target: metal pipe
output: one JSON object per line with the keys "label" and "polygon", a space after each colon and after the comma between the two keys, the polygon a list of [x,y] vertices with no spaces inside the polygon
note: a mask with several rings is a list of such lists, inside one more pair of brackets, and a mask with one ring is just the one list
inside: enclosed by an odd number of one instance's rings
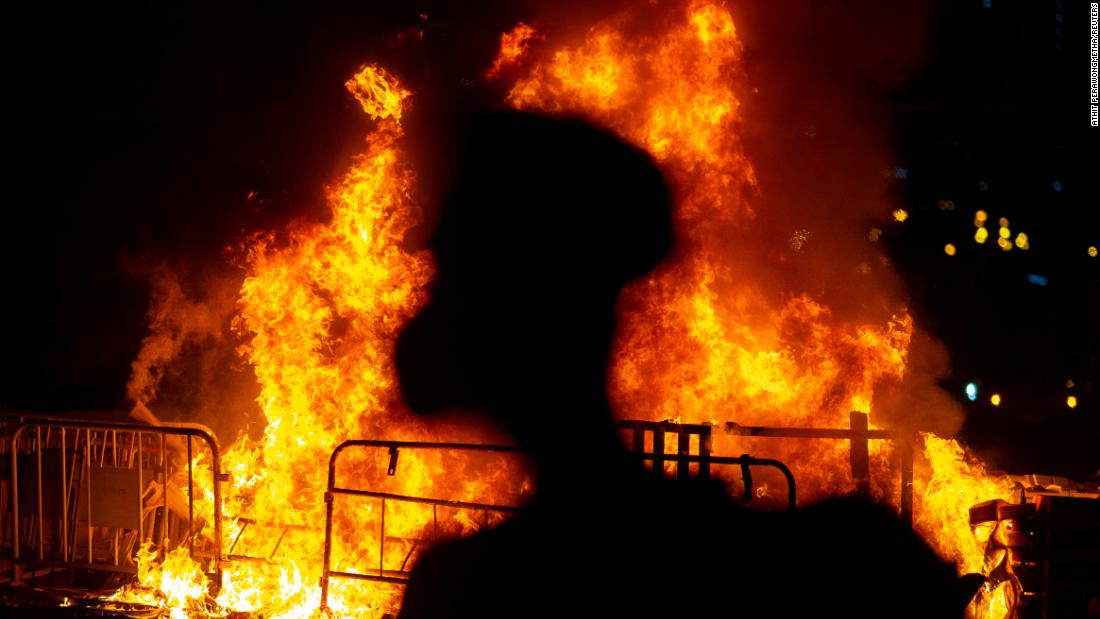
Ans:
{"label": "metal pipe", "polygon": [[68,538],[68,494],[69,490],[68,483],[66,451],[67,451],[66,436],[66,431],[62,427],[60,440],[61,454],[61,515],[62,531],[61,535],[62,545],[62,560],[69,561]]}
{"label": "metal pipe", "polygon": [[914,437],[910,436],[902,439],[900,443],[901,474],[900,507],[899,515],[904,522],[911,525],[913,516],[913,488],[914,466]]}
{"label": "metal pipe", "polygon": [[379,575],[383,574],[384,565],[385,527],[385,518],[386,498],[382,496],[381,507],[381,522],[379,539],[380,543],[379,571]]}
{"label": "metal pipe", "polygon": [[380,440],[354,439],[344,441],[337,446],[330,457],[330,467],[334,462],[340,453],[350,447],[389,447],[416,449],[441,449],[467,451],[480,451],[494,453],[524,453],[524,449],[516,446],[506,445],[495,445],[467,443],[424,442]]}
{"label": "metal pipe", "polygon": [[231,553],[234,551],[237,544],[240,538],[247,527],[254,521],[242,519],[238,519],[238,522],[244,522],[244,526],[239,529],[237,533],[229,547],[227,552]]}
{"label": "metal pipe", "polygon": [[137,541],[139,550],[144,543],[144,522],[145,518],[144,509],[144,491],[143,466],[142,431],[136,431],[132,443],[135,447],[131,452],[131,460],[136,460],[138,483],[138,537]]}
{"label": "metal pipe", "polygon": [[690,464],[681,457],[690,453],[690,434],[686,433],[679,433],[677,443],[677,477],[680,479],[688,479],[690,475]]}
{"label": "metal pipe", "polygon": [[852,476],[856,486],[856,492],[861,495],[870,496],[870,474],[868,436],[868,414],[852,411],[850,415],[850,425],[852,433],[850,440],[850,461]]}
{"label": "metal pipe", "polygon": [[327,488],[324,495],[325,507],[325,534],[323,552],[323,560],[321,582],[321,596],[320,609],[323,611],[327,610],[327,604],[329,585],[329,571],[331,556],[331,542],[333,510],[333,501],[334,497],[332,493],[335,481],[335,452],[330,459],[327,480]]}
{"label": "metal pipe", "polygon": [[44,546],[45,542],[44,531],[43,496],[42,450],[41,429],[39,425],[36,429],[35,446],[36,455],[37,499],[37,518],[38,556],[39,560],[44,560]]}
{"label": "metal pipe", "polygon": [[664,439],[665,431],[663,427],[656,427],[653,432],[653,452],[654,456],[652,470],[655,475],[664,475],[664,464],[665,460],[664,447],[665,443]]}
{"label": "metal pipe", "polygon": [[[743,426],[734,422],[725,422],[722,428],[725,433],[734,435],[747,436],[785,438],[806,438],[851,440],[855,433],[850,429],[803,428],[758,426]],[[865,431],[866,439],[897,439],[896,433],[888,430],[874,429]]]}
{"label": "metal pipe", "polygon": [[88,554],[87,561],[90,566],[93,562],[93,545],[92,506],[91,460],[91,451],[92,431],[89,427],[86,431],[85,462],[86,496],[88,531]]}
{"label": "metal pipe", "polygon": [[[375,575],[354,573],[338,571],[329,571],[327,576],[334,576],[344,578],[403,585],[408,583],[408,577],[394,577],[382,575]],[[326,602],[328,597],[323,597],[321,610],[327,610]]]}
{"label": "metal pipe", "polygon": [[186,439],[187,453],[187,469],[188,491],[188,522],[187,535],[189,551],[189,555],[193,558],[194,550],[193,536],[194,528],[193,519],[194,499],[192,452],[192,438],[189,434]]}
{"label": "metal pipe", "polygon": [[20,560],[19,501],[19,479],[17,446],[18,448],[18,439],[22,431],[23,427],[16,427],[12,433],[10,447],[12,478],[12,503],[13,557],[13,584],[22,584]]}
{"label": "metal pipe", "polygon": [[269,559],[274,559],[275,555],[277,552],[289,528],[283,527],[279,536],[270,554],[269,555]]}
{"label": "metal pipe", "polygon": [[162,517],[160,525],[160,540],[158,540],[159,556],[163,558],[167,546],[170,542],[170,534],[168,526],[168,496],[167,473],[168,464],[167,460],[166,441],[166,435],[162,433],[160,435],[161,477],[162,511]]}
{"label": "metal pipe", "polygon": [[514,513],[520,509],[515,507],[438,499],[433,499],[372,491],[343,488],[333,488],[330,492],[334,495],[344,495],[365,497],[434,505],[459,509],[479,510],[486,509],[509,513]]}

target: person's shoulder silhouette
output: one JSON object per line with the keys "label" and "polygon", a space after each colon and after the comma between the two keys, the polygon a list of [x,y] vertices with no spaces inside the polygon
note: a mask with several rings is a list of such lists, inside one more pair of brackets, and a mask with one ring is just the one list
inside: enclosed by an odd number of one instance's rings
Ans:
{"label": "person's shoulder silhouette", "polygon": [[[418,414],[429,415],[457,408],[477,409],[501,424],[531,455],[536,471],[536,494],[531,504],[495,529],[431,547],[414,565],[401,611],[402,618],[576,616],[666,617],[743,614],[753,607],[768,607],[767,616],[831,615],[829,608],[841,608],[850,616],[952,616],[932,610],[951,595],[951,576],[912,532],[877,508],[840,502],[806,514],[765,516],[737,508],[719,482],[666,480],[652,476],[625,450],[615,429],[605,389],[618,294],[627,283],[649,272],[672,251],[671,194],[651,156],[612,135],[577,119],[545,117],[516,112],[485,113],[471,122],[455,160],[458,167],[430,244],[438,265],[431,300],[400,336],[395,355],[406,403]],[[924,580],[889,585],[897,596],[920,590],[922,598],[892,609],[875,606],[886,595],[869,595],[859,583],[880,585],[886,566],[859,564],[865,557],[886,560],[872,548],[889,548],[907,576]],[[852,531],[866,526],[868,538]]]}

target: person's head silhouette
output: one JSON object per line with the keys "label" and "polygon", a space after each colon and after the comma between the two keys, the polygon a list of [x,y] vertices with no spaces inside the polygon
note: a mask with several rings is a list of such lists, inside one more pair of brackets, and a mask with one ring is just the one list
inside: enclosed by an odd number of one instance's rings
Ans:
{"label": "person's head silhouette", "polygon": [[607,132],[576,119],[551,118],[511,111],[479,115],[469,125],[456,163],[457,171],[430,244],[438,265],[430,304],[411,322],[399,339],[396,358],[405,399],[415,412],[426,414],[457,407],[478,409],[493,416],[539,459],[548,440],[560,437],[550,426],[571,426],[570,434],[584,441],[592,431],[603,440],[601,424],[611,426],[604,391],[617,296],[626,283],[652,269],[667,253],[672,245],[670,192],[650,156]]}
{"label": "person's head silhouette", "polygon": [[[499,526],[462,540],[437,544],[417,560],[403,603],[402,618],[553,616],[581,613],[596,616],[665,617],[752,614],[752,601],[763,600],[768,616],[797,617],[828,613],[851,617],[879,617],[885,609],[905,617],[959,617],[953,567],[943,562],[889,511],[858,498],[829,502],[796,514],[762,515],[737,509],[717,480],[666,480],[645,474],[616,437],[604,389],[618,293],[626,283],[652,269],[668,252],[672,243],[670,192],[647,154],[581,121],[496,112],[473,121],[458,160],[458,172],[431,243],[439,267],[431,301],[399,337],[396,359],[405,399],[413,410],[424,415],[455,408],[476,408],[498,419],[531,454],[538,470],[537,499]],[[791,596],[790,556],[809,556],[806,595]]]}

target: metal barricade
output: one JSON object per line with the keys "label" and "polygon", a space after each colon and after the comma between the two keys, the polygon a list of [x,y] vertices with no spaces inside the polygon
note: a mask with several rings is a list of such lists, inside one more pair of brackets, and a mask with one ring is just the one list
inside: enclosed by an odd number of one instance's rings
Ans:
{"label": "metal barricade", "polygon": [[[321,610],[327,609],[330,578],[340,578],[399,584],[407,583],[410,572],[404,569],[409,557],[407,555],[399,570],[386,570],[384,563],[385,553],[386,501],[415,503],[432,506],[433,524],[433,541],[438,536],[437,511],[439,507],[480,511],[483,515],[484,526],[488,527],[488,516],[490,512],[508,514],[516,512],[518,507],[411,496],[336,486],[337,465],[340,455],[350,448],[365,448],[386,449],[389,457],[388,475],[395,475],[400,449],[443,450],[494,453],[524,453],[521,449],[515,446],[454,443],[393,441],[377,440],[349,440],[338,445],[331,455],[328,469],[327,490],[324,498],[326,503],[325,538],[321,585]],[[379,567],[371,573],[362,573],[331,570],[334,499],[339,495],[373,498],[381,501],[379,545]]]}
{"label": "metal barricade", "polygon": [[[191,556],[204,562],[216,589],[220,587],[222,570],[221,482],[228,478],[221,472],[221,455],[217,440],[210,430],[197,424],[173,424],[151,425],[48,418],[24,418],[5,427],[6,479],[10,487],[5,522],[1,526],[14,584],[22,584],[28,566],[33,570],[62,568],[119,573],[136,573],[136,566],[128,562],[137,548],[150,543],[161,554],[185,544]],[[197,440],[210,451],[210,484],[213,495],[213,538],[207,551],[196,549],[194,456]],[[186,507],[169,482],[170,469],[173,476],[186,470]]]}
{"label": "metal barricade", "polygon": [[[656,422],[629,420],[618,422],[618,428],[632,432],[631,440],[627,442],[634,452],[645,453],[643,457],[654,462],[654,468],[661,469],[666,461],[677,462],[677,475],[688,476],[688,463],[698,463],[698,475],[705,477],[709,475],[709,465],[725,459],[730,465],[745,457],[731,459],[723,456],[714,456],[711,452],[710,440],[714,430],[729,435],[752,437],[832,440],[847,440],[850,445],[850,466],[857,493],[870,494],[869,440],[891,440],[897,444],[900,457],[900,516],[907,524],[912,522],[914,449],[915,435],[896,431],[869,428],[868,417],[866,413],[850,412],[850,428],[813,428],[740,425],[734,422],[725,422],[713,425],[703,424],[680,424],[669,421]],[[677,452],[665,453],[665,433],[677,436]],[[789,502],[793,501],[794,491],[793,477],[788,470],[784,473],[790,487]],[[652,433],[653,452],[644,451],[646,432]],[[698,452],[694,455],[690,454],[690,438],[694,435],[698,437]]]}
{"label": "metal barricade", "polygon": [[[676,478],[709,477],[716,466],[740,466],[746,501],[752,497],[753,487],[752,467],[771,467],[781,473],[787,485],[786,509],[794,510],[798,501],[795,478],[789,467],[779,460],[748,455],[732,456],[714,455],[710,439],[716,430],[727,434],[760,437],[845,440],[851,443],[851,468],[859,492],[869,491],[868,440],[892,440],[899,443],[901,458],[901,516],[908,521],[912,515],[913,436],[886,430],[869,429],[866,414],[852,412],[850,429],[744,426],[731,422],[720,424],[683,424],[666,421],[621,420],[615,425],[629,434],[626,447],[643,460],[650,462],[653,471],[664,475],[667,464],[673,464]],[[516,507],[427,498],[342,487],[336,484],[337,466],[340,455],[350,447],[388,449],[390,461],[387,474],[394,475],[400,449],[460,450],[511,453],[523,453],[515,446],[370,440],[348,440],[336,447],[330,458],[327,485],[324,553],[321,583],[322,592],[321,609],[327,609],[330,580],[334,577],[397,584],[407,583],[410,572],[403,569],[387,570],[385,564],[385,501],[399,501],[431,505],[434,513],[438,507],[478,510],[487,516],[488,512],[513,513]],[[371,573],[358,573],[331,569],[334,499],[341,494],[381,500],[381,531],[379,537],[379,564]],[[675,451],[666,451],[666,435],[672,435],[676,443]]]}
{"label": "metal barricade", "polygon": [[852,411],[850,415],[850,425],[849,429],[837,428],[809,428],[754,426],[745,426],[732,422],[725,422],[721,427],[726,434],[742,436],[779,438],[802,438],[828,440],[848,440],[850,445],[850,469],[859,494],[870,495],[870,470],[868,441],[873,440],[890,440],[896,443],[900,457],[900,491],[899,514],[903,521],[911,524],[912,520],[915,434],[889,430],[869,429],[868,414]]}
{"label": "metal barricade", "polygon": [[[783,462],[772,459],[757,458],[747,454],[735,457],[713,455],[711,451],[711,426],[703,424],[681,424],[668,421],[656,422],[633,420],[624,420],[617,423],[619,428],[630,432],[629,449],[644,460],[652,463],[652,471],[657,474],[664,474],[666,463],[674,463],[677,477],[684,480],[692,475],[692,465],[695,464],[695,475],[701,478],[710,478],[711,466],[736,465],[740,467],[744,490],[743,501],[751,500],[753,489],[752,467],[768,467],[777,469],[785,478],[787,486],[787,509],[793,511],[796,507],[796,486],[793,474]],[[676,436],[676,451],[672,453],[665,452],[666,433]],[[692,436],[696,437],[696,453],[691,453]],[[652,449],[646,449],[647,443]]]}

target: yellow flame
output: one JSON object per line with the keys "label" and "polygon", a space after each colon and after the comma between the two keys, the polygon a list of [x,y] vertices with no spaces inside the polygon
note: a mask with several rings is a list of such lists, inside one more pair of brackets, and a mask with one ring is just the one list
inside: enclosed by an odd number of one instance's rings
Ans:
{"label": "yellow flame", "polygon": [[[757,180],[739,139],[740,105],[733,81],[743,48],[729,10],[719,0],[695,0],[654,34],[627,37],[616,18],[595,25],[578,45],[560,47],[518,79],[507,96],[508,104],[523,109],[581,113],[605,124],[653,154],[680,188],[675,219],[685,249],[682,258],[626,290],[609,387],[620,416],[708,423],[723,411],[737,411],[737,421],[745,424],[844,426],[850,411],[872,412],[876,387],[902,380],[914,324],[904,306],[881,325],[843,319],[815,295],[795,292],[778,297],[719,259],[729,225],[750,222],[755,214],[746,196]],[[290,530],[270,561],[229,563],[218,600],[210,601],[198,566],[176,551],[160,561],[151,551],[139,554],[139,582],[118,595],[144,597],[178,615],[243,612],[275,618],[312,616],[318,608],[324,480],[316,468],[342,439],[359,437],[422,438],[423,429],[404,413],[396,397],[392,350],[397,333],[423,302],[433,268],[427,256],[403,250],[403,235],[419,218],[411,190],[414,179],[399,150],[401,108],[411,94],[384,70],[368,65],[346,83],[365,113],[379,121],[362,154],[328,192],[331,221],[293,228],[284,243],[266,235],[251,244],[236,328],[250,339],[240,352],[254,367],[261,391],[258,402],[268,424],[258,442],[241,437],[225,455],[223,466],[231,475],[223,505],[227,539],[242,534],[238,552],[268,557],[273,539]],[[917,477],[922,492],[915,515],[917,529],[965,572],[980,566],[980,552],[967,524],[967,509],[976,502],[1009,496],[1012,486],[971,460],[957,443],[928,435]],[[478,476],[433,458],[402,457],[402,476],[395,490],[413,495],[446,486],[450,498],[481,500],[505,487],[528,486],[517,472],[505,469]],[[803,500],[850,491],[844,444],[823,447],[798,445],[780,455],[794,466]],[[363,501],[338,517],[346,533],[335,538],[333,567],[353,572],[379,560],[377,530],[362,527],[377,518],[377,505]],[[399,589],[350,581],[334,583],[329,607],[336,616],[367,616],[396,611]],[[432,512],[397,507],[387,513],[387,531],[407,540],[422,537]],[[500,66],[514,65],[534,35],[517,27],[511,40],[502,37]],[[873,466],[890,468],[892,460],[884,441],[872,442]],[[456,514],[447,525],[457,534],[476,529],[468,514]],[[211,488],[197,488],[196,505],[213,513]],[[209,465],[200,455],[194,465],[209,472]],[[904,221],[909,213],[899,208],[894,219]]]}
{"label": "yellow flame", "polygon": [[941,554],[958,565],[960,573],[980,572],[984,558],[984,549],[970,530],[969,521],[969,508],[981,502],[995,499],[1012,500],[1014,485],[1008,476],[992,475],[955,441],[926,434],[924,438],[924,457],[927,468],[922,468],[918,474],[918,486],[921,490],[921,500],[914,505],[914,525]]}
{"label": "yellow flame", "polygon": [[383,119],[392,117],[399,122],[402,110],[403,102],[411,93],[400,86],[398,82],[384,70],[379,67],[369,65],[364,67],[344,84],[360,104],[364,112],[373,119]]}
{"label": "yellow flame", "polygon": [[[242,436],[224,453],[223,466],[232,481],[222,486],[225,539],[236,540],[234,553],[264,559],[226,563],[222,589],[215,600],[206,599],[206,577],[182,548],[161,560],[152,550],[139,553],[139,585],[119,591],[119,596],[161,605],[175,615],[240,612],[279,618],[314,616],[319,606],[326,477],[322,466],[338,443],[349,438],[430,439],[398,402],[393,357],[394,341],[404,325],[424,302],[433,268],[427,253],[410,253],[402,247],[406,231],[418,222],[419,212],[410,197],[414,179],[399,150],[401,105],[409,93],[384,70],[368,65],[346,83],[349,91],[378,123],[348,171],[326,191],[332,217],[326,223],[298,225],[281,244],[271,235],[258,237],[248,248],[248,273],[241,288],[235,328],[249,339],[239,352],[251,363],[260,386],[258,403],[268,424],[258,441]],[[463,467],[448,467],[436,456],[403,455],[400,476],[388,482],[396,493],[423,496],[434,488],[446,488],[447,498],[491,503],[495,487],[525,487],[521,473],[502,465],[497,472],[463,478]],[[336,511],[333,568],[353,572],[378,555],[378,506],[366,500]],[[328,605],[337,616],[376,616],[396,610],[401,590],[389,585],[336,583]],[[422,539],[433,524],[431,511],[398,505],[386,509],[386,535],[407,540]],[[439,517],[440,530],[461,533],[475,528],[468,513],[448,513]],[[213,488],[196,487],[196,512],[213,515]],[[195,458],[196,480],[209,472],[209,464],[203,454]],[[379,467],[364,460],[349,478],[356,479]],[[399,559],[412,550],[410,541],[392,554]]]}

